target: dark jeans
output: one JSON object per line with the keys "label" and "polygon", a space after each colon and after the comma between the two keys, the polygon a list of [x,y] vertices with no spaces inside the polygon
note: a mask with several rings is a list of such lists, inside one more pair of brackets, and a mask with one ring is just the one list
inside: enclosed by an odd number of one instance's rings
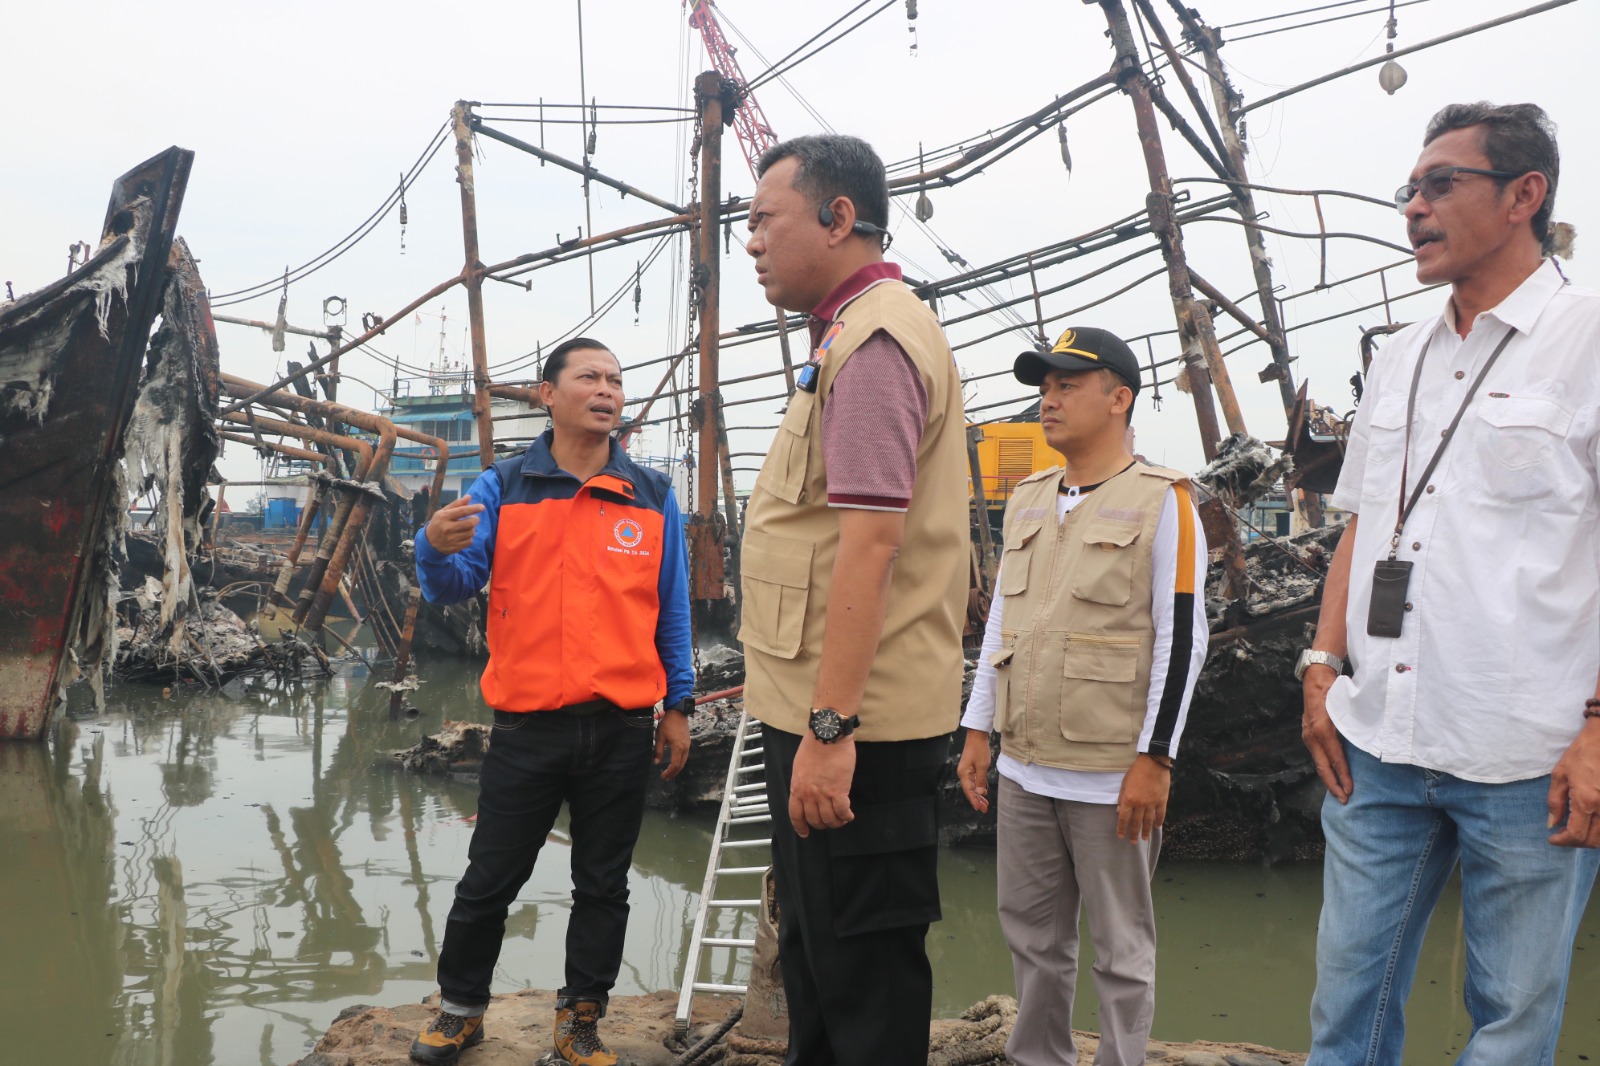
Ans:
{"label": "dark jeans", "polygon": [[587,714],[562,711],[511,713],[496,711],[490,747],[481,771],[478,816],[469,847],[469,867],[457,887],[439,959],[438,978],[445,1003],[475,1009],[489,1003],[491,978],[500,952],[508,909],[529,877],[564,800],[570,809],[573,903],[566,936],[565,985],[558,994],[606,1000],[620,969],[628,912],[628,875],[643,816],[648,771],[654,754],[652,712],[607,710]]}
{"label": "dark jeans", "polygon": [[802,738],[766,726],[763,731],[777,898],[780,912],[779,955],[790,1021],[787,1066],[926,1066],[933,982],[924,942],[930,922],[940,919],[937,877],[937,788],[950,746],[949,736],[898,742],[856,743],[857,762],[851,789],[852,823],[837,830],[814,830],[803,840],[793,831],[788,814],[791,768]]}

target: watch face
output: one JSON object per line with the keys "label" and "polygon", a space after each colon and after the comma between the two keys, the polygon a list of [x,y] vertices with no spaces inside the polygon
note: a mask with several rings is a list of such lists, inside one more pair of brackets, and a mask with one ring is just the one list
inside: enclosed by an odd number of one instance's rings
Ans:
{"label": "watch face", "polygon": [[810,719],[810,727],[813,734],[820,741],[827,742],[835,740],[839,737],[841,730],[841,720],[836,712],[829,710],[813,710]]}

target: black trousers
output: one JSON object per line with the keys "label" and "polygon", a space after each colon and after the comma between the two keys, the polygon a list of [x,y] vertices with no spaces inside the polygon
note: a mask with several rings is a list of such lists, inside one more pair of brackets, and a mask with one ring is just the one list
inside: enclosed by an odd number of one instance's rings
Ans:
{"label": "black trousers", "polygon": [[508,909],[529,877],[563,802],[569,805],[572,848],[573,903],[566,936],[565,985],[558,994],[606,1000],[620,970],[629,906],[628,876],[643,817],[648,772],[653,758],[653,716],[649,709],[640,711],[496,713],[491,743],[481,771],[478,815],[469,847],[469,867],[457,887],[439,959],[438,978],[445,1004],[478,1009],[490,1002],[490,982],[501,948]]}
{"label": "black trousers", "polygon": [[857,763],[850,793],[854,822],[837,830],[814,830],[803,840],[792,830],[788,810],[792,763],[802,738],[766,726],[763,732],[775,878],[779,910],[779,956],[790,1020],[787,1066],[926,1066],[931,1015],[932,975],[924,943],[930,922],[940,919],[937,877],[937,787],[949,749],[949,736],[901,742],[856,743]]}

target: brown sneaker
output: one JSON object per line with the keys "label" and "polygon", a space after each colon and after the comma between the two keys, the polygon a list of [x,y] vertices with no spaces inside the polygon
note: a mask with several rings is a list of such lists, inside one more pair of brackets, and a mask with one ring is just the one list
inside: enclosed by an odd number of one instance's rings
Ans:
{"label": "brown sneaker", "polygon": [[484,1038],[482,1015],[466,1017],[440,1011],[424,1032],[415,1039],[410,1049],[410,1060],[424,1064],[450,1064],[455,1062],[463,1050],[481,1043]]}
{"label": "brown sneaker", "polygon": [[616,1066],[618,1059],[601,1040],[597,1031],[597,1022],[604,1014],[604,1007],[599,1000],[562,997],[557,1000],[555,1035],[557,1061],[575,1066]]}

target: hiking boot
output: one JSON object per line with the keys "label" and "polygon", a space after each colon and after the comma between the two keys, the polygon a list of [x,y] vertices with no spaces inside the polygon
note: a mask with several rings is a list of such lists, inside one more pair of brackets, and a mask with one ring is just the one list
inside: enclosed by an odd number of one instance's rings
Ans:
{"label": "hiking boot", "polygon": [[555,1038],[557,1061],[575,1066],[616,1066],[618,1059],[601,1040],[597,1031],[597,1023],[604,1013],[604,1007],[599,1000],[570,997],[557,998]]}
{"label": "hiking boot", "polygon": [[424,1064],[450,1064],[455,1062],[463,1050],[481,1043],[484,1039],[482,1015],[466,1017],[440,1011],[424,1032],[415,1039],[410,1049],[410,1060]]}

